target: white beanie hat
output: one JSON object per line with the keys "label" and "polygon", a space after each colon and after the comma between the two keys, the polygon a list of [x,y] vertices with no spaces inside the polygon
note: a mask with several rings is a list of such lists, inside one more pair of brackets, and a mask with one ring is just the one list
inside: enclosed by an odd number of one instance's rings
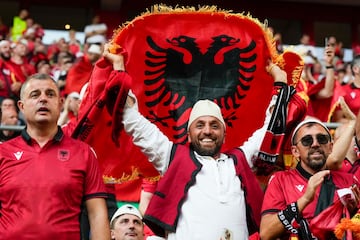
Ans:
{"label": "white beanie hat", "polygon": [[91,44],[88,50],[89,54],[90,53],[101,55],[102,53],[101,48],[100,46],[96,44]]}
{"label": "white beanie hat", "polygon": [[113,224],[113,221],[119,217],[120,216],[125,214],[129,214],[137,216],[138,218],[142,220],[142,218],[141,214],[137,208],[130,204],[126,204],[117,209],[117,210],[113,215],[111,219],[110,224]]}
{"label": "white beanie hat", "polygon": [[294,145],[295,143],[295,136],[299,129],[303,126],[310,123],[314,124],[318,124],[322,126],[327,132],[331,140],[332,138],[330,131],[326,126],[326,125],[317,119],[315,118],[309,117],[311,118],[307,118],[298,124],[294,130],[291,139],[291,144]]}
{"label": "white beanie hat", "polygon": [[187,130],[190,127],[191,123],[199,117],[206,116],[212,116],[217,118],[224,126],[225,129],[226,127],[225,122],[222,115],[220,108],[217,104],[212,101],[205,99],[207,100],[200,100],[195,103],[190,114]]}

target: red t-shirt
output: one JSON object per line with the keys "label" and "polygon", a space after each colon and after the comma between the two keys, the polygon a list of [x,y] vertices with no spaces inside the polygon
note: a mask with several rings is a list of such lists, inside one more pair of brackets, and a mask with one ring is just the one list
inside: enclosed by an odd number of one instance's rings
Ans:
{"label": "red t-shirt", "polygon": [[323,78],[319,83],[315,84],[313,84],[309,82],[307,84],[308,89],[307,93],[310,99],[309,101],[307,115],[315,117],[324,122],[328,122],[334,106],[335,105],[341,90],[341,87],[337,80],[336,82],[335,80],[334,91],[334,95],[328,98],[317,98],[316,96],[320,90],[322,90],[325,86],[325,78]]}
{"label": "red t-shirt", "polygon": [[[308,173],[298,165],[295,169],[285,171],[281,171],[277,172],[270,178],[268,186],[266,190],[262,207],[262,214],[272,213],[276,213],[280,211],[285,209],[289,204],[294,202],[298,200],[305,192],[307,186],[308,180],[311,175]],[[354,183],[358,183],[352,174],[347,173],[339,171],[332,171],[331,174],[335,185],[337,189],[350,187]],[[305,219],[310,220],[314,217],[314,215],[321,187],[319,186],[315,195],[314,201],[313,201],[303,210],[302,215]],[[335,192],[333,201],[336,201],[338,199],[338,195]]]}
{"label": "red t-shirt", "polygon": [[95,154],[87,144],[64,135],[60,129],[55,137],[41,148],[24,130],[21,136],[0,144],[0,233],[1,239],[57,239],[76,240],[80,239],[80,231],[79,218],[81,201],[96,197],[105,198],[105,190]]}
{"label": "red t-shirt", "polygon": [[353,83],[345,85],[342,87],[343,95],[345,101],[353,113],[356,114],[359,112],[360,108],[360,88],[356,87]]}

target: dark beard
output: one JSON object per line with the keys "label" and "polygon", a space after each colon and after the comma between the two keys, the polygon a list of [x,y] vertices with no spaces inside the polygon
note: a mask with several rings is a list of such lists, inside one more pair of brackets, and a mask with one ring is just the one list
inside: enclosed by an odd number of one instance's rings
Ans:
{"label": "dark beard", "polygon": [[202,148],[199,146],[192,143],[191,144],[191,148],[198,154],[202,156],[209,156],[213,157],[219,153],[221,148],[221,145],[216,145],[216,147],[212,149],[206,149]]}
{"label": "dark beard", "polygon": [[6,61],[10,60],[11,56],[5,56],[5,55],[1,53],[0,55],[1,59],[5,60]]}
{"label": "dark beard", "polygon": [[310,158],[310,153],[311,155],[313,151],[311,149],[308,154],[308,165],[312,170],[317,171],[321,170],[323,168],[326,163],[327,156],[326,156],[324,152],[320,150],[320,152],[323,156],[323,160],[321,162],[317,161],[316,162],[314,161]]}

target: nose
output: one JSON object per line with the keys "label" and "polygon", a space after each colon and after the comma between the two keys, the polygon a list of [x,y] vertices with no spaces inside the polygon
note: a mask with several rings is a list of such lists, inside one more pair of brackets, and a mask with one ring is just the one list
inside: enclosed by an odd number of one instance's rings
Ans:
{"label": "nose", "polygon": [[203,129],[203,133],[206,134],[210,134],[211,130],[211,128],[209,124],[205,124],[204,128]]}
{"label": "nose", "polygon": [[312,136],[313,140],[313,144],[312,142],[311,146],[320,146],[320,145],[316,137]]}
{"label": "nose", "polygon": [[43,92],[40,96],[39,101],[40,99],[40,103],[41,102],[47,101],[47,95],[44,93]]}
{"label": "nose", "polygon": [[129,223],[129,228],[131,229],[135,229],[135,223],[131,221]]}

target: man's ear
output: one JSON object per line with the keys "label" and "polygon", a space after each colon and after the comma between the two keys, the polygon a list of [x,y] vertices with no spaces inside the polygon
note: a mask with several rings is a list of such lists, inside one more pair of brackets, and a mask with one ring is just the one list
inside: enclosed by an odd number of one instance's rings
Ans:
{"label": "man's ear", "polygon": [[65,106],[65,97],[60,96],[59,99],[59,105],[60,109],[63,109]]}
{"label": "man's ear", "polygon": [[23,103],[20,99],[17,103],[17,105],[20,111],[21,110],[22,112],[23,107]]}
{"label": "man's ear", "polygon": [[115,234],[113,229],[110,230],[111,238],[112,240],[115,239]]}
{"label": "man's ear", "polygon": [[297,146],[291,146],[291,150],[292,154],[295,158],[300,158],[300,154],[299,150]]}

